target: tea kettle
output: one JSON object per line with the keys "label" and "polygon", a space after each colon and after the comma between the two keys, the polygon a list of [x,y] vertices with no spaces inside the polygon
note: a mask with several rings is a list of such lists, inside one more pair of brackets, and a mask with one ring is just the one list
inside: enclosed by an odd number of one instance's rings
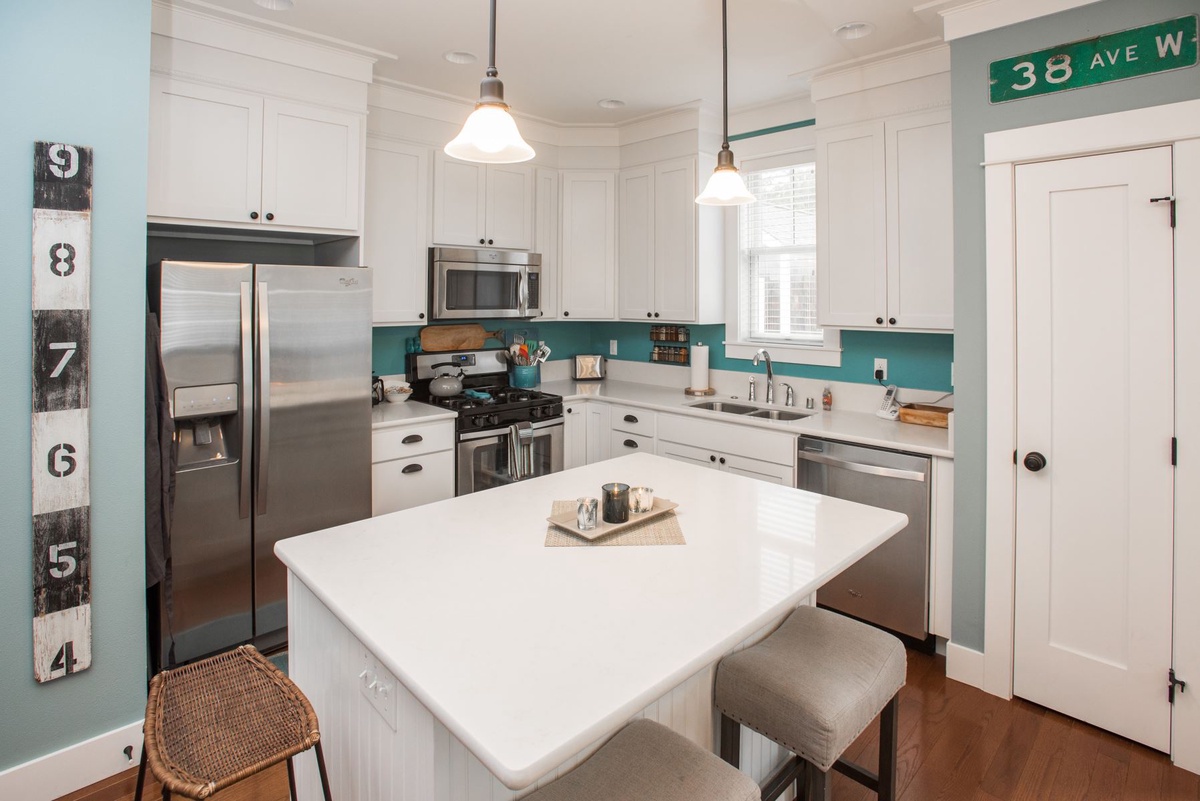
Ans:
{"label": "tea kettle", "polygon": [[373,406],[378,404],[385,400],[385,390],[383,380],[377,376],[373,376],[371,392],[372,402]]}
{"label": "tea kettle", "polygon": [[436,370],[441,367],[456,368],[457,375],[450,372],[440,373],[430,380],[429,387],[430,394],[436,397],[450,397],[460,394],[463,388],[461,380],[464,374],[461,368],[453,363],[446,362],[434,364],[431,369]]}

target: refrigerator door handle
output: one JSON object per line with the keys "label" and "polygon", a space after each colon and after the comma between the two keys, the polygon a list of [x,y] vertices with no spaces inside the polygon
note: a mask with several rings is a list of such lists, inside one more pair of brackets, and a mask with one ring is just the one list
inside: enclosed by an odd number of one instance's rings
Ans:
{"label": "refrigerator door handle", "polygon": [[250,516],[251,494],[251,462],[253,434],[254,427],[252,423],[253,407],[253,397],[251,391],[253,384],[253,343],[251,283],[247,281],[240,283],[240,332],[241,360],[240,415],[242,424],[241,441],[241,455],[239,467],[239,519],[246,519]]}
{"label": "refrigerator door handle", "polygon": [[268,491],[268,473],[270,434],[270,328],[268,304],[268,282],[257,282],[257,356],[258,374],[256,383],[258,420],[257,431],[257,451],[255,463],[255,494],[257,501],[257,515],[265,515],[267,511]]}

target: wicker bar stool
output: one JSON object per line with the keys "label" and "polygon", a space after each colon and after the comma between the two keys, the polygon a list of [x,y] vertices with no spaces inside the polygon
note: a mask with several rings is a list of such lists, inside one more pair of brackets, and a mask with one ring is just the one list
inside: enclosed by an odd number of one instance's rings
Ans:
{"label": "wicker bar stool", "polygon": [[144,740],[134,799],[141,801],[147,764],[162,786],[162,799],[169,801],[172,793],[199,800],[286,759],[291,800],[297,801],[292,756],[314,747],[326,801],[332,801],[315,712],[298,687],[280,670],[251,646],[245,645],[203,660],[159,673],[151,680],[144,727]]}
{"label": "wicker bar stool", "polygon": [[[744,725],[796,754],[763,784],[763,801],[777,798],[794,780],[797,785],[797,796],[809,801],[829,801],[831,789],[828,773],[833,768],[877,793],[879,801],[895,801],[898,693],[905,683],[906,653],[900,640],[882,630],[829,611],[803,605],[792,613],[777,630],[757,644],[720,660],[715,681],[715,705],[721,713],[721,757],[734,766],[739,763],[740,725]],[[878,715],[880,719],[879,768],[878,775],[842,758],[843,752]]]}

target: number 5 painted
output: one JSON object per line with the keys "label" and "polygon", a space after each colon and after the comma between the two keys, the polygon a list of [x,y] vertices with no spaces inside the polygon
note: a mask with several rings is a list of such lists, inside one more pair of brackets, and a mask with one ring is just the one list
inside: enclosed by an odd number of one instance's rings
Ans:
{"label": "number 5 painted", "polygon": [[77,342],[55,342],[49,344],[49,350],[61,350],[65,352],[57,365],[51,373],[49,378],[56,378],[60,376],[69,361],[76,352],[77,346]]}
{"label": "number 5 painted", "polygon": [[75,572],[77,565],[77,561],[75,557],[69,554],[65,554],[64,551],[72,550],[77,546],[77,542],[73,541],[49,546],[49,561],[54,565],[49,568],[50,575],[57,579],[66,578]]}

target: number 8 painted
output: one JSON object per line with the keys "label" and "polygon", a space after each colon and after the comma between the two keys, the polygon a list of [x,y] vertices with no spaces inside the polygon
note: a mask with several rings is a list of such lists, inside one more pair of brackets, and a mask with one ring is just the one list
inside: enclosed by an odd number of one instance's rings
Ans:
{"label": "number 8 painted", "polygon": [[1053,57],[1047,61],[1045,78],[1048,83],[1055,84],[1063,83],[1070,79],[1073,73],[1070,56],[1065,54]]}

